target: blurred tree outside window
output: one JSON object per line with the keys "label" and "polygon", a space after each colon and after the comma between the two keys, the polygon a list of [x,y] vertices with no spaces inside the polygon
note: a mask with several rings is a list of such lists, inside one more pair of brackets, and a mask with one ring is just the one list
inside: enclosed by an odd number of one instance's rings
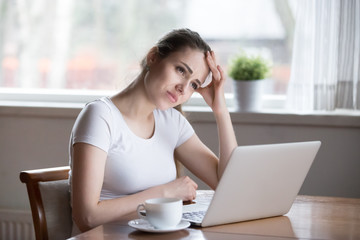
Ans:
{"label": "blurred tree outside window", "polygon": [[[185,0],[65,0],[0,0],[0,88],[41,89],[121,90],[139,73],[139,62],[158,39],[172,29],[186,27],[198,32],[207,41],[217,54],[219,63],[226,69],[230,58],[242,50],[251,54],[260,54],[273,62],[272,77],[268,81],[266,93],[271,94],[285,94],[290,74],[292,39],[295,22],[294,10],[296,6],[295,0]],[[227,81],[226,92],[232,92],[230,81]]]}

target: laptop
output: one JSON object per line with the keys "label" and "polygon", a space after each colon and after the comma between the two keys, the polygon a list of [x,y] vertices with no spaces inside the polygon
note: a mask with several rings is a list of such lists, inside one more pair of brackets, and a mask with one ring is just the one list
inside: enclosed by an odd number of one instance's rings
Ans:
{"label": "laptop", "polygon": [[204,227],[250,220],[279,216],[286,214],[290,209],[302,185],[316,155],[321,145],[321,141],[313,141],[309,142],[303,142],[246,146],[239,146],[233,152],[221,179],[215,191],[200,191],[193,204],[183,205],[183,220],[188,221],[194,225]]}

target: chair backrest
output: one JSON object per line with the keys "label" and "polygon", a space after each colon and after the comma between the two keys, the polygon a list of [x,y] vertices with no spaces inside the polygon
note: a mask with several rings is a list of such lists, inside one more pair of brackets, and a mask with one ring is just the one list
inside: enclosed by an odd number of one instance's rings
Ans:
{"label": "chair backrest", "polygon": [[70,168],[67,166],[65,167],[48,168],[42,169],[22,171],[20,174],[20,178],[21,182],[25,183],[27,188],[32,214],[36,238],[37,240],[44,239],[65,239],[71,237],[72,225],[70,198],[70,194],[68,180],[69,172]]}

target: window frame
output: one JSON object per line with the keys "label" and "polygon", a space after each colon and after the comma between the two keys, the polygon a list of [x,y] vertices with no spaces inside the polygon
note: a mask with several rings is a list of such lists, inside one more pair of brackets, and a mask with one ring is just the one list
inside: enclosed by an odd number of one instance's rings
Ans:
{"label": "window frame", "polygon": [[[6,88],[0,88],[0,105],[13,106],[56,106],[63,107],[74,105],[80,106],[104,96],[110,96],[115,94],[119,91],[91,90],[78,90],[56,89],[28,89]],[[285,110],[286,95],[269,95],[263,95],[263,111]],[[199,93],[194,93],[190,99],[187,102],[183,104],[184,108],[191,109],[196,109],[200,111],[211,111],[202,97]],[[226,103],[230,111],[234,111],[235,102],[234,101],[233,93],[225,93]]]}

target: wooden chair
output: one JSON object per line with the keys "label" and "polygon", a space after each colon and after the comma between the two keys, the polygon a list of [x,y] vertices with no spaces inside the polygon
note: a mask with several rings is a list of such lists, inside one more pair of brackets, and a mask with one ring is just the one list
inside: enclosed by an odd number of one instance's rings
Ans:
{"label": "wooden chair", "polygon": [[20,178],[21,182],[26,184],[29,199],[31,208],[35,232],[36,238],[37,240],[50,239],[65,239],[71,237],[72,225],[70,198],[70,194],[68,180],[69,172],[70,168],[67,166],[65,167],[59,167],[22,171],[20,174]]}

